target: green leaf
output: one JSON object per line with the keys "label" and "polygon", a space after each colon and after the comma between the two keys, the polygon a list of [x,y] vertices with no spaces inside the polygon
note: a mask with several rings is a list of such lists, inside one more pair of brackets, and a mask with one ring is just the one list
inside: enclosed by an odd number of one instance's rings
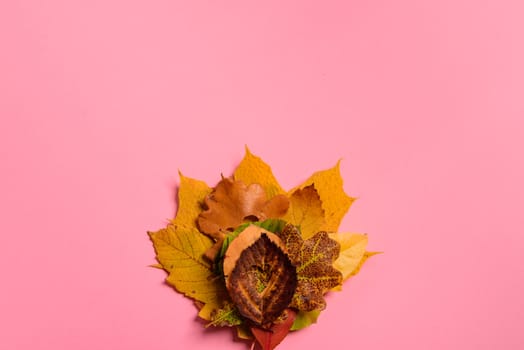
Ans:
{"label": "green leaf", "polygon": [[252,223],[252,224],[260,227],[270,232],[278,234],[282,231],[286,224],[287,224],[286,221],[279,219],[268,219],[260,222],[256,222]]}
{"label": "green leaf", "polygon": [[214,311],[211,315],[211,322],[206,325],[206,328],[212,326],[219,326],[217,327],[230,326],[228,327],[242,325],[243,321],[240,315],[233,304],[228,301],[224,303],[222,308],[214,310]]}
{"label": "green leaf", "polygon": [[314,310],[312,311],[300,311],[298,312],[295,320],[291,328],[292,331],[300,330],[309,326],[312,324],[316,323],[317,320],[321,312],[320,310]]}

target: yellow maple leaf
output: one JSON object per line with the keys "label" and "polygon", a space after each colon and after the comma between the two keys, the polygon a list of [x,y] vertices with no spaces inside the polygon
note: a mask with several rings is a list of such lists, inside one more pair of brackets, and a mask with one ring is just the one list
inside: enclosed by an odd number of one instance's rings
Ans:
{"label": "yellow maple leaf", "polygon": [[320,198],[324,212],[325,224],[319,229],[329,232],[336,232],[342,219],[349,209],[355,198],[350,197],[344,192],[343,185],[343,180],[340,174],[340,161],[335,166],[326,170],[316,172],[302,184],[298,188],[300,189],[313,184]]}
{"label": "yellow maple leaf", "polygon": [[202,210],[202,205],[206,196],[210,194],[212,190],[205,182],[187,177],[180,172],[179,171],[180,180],[180,184],[178,188],[178,207],[176,216],[172,223],[179,227],[192,228],[196,229],[196,221]]}
{"label": "yellow maple leaf", "polygon": [[300,228],[301,234],[303,239],[307,239],[311,237],[316,233],[320,231],[325,224],[324,211],[322,208],[322,203],[314,185],[310,185],[301,189],[297,189],[291,194],[289,208],[286,214],[283,218],[286,222],[290,223]]}
{"label": "yellow maple leaf", "polygon": [[265,189],[268,199],[270,199],[276,195],[286,193],[279,184],[272,172],[271,167],[267,164],[259,157],[252,154],[246,146],[246,152],[244,157],[236,169],[233,176],[235,180],[239,180],[248,185],[255,183],[260,184]]}
{"label": "yellow maple leaf", "polygon": [[[287,195],[292,198],[295,192],[308,186],[313,185],[319,196],[324,212],[324,224],[318,229],[324,231],[333,232],[337,231],[341,221],[355,199],[347,195],[344,191],[343,184],[343,180],[340,174],[340,161],[335,166],[329,169],[316,172],[308,178],[305,182],[288,192]],[[246,152],[244,157],[237,168],[234,173],[234,179],[242,181],[247,184],[257,183],[264,187],[269,198],[279,194],[286,193],[279,184],[274,176],[270,166],[259,157],[252,154],[246,146]],[[309,199],[305,197],[290,205],[290,212],[295,211],[294,207],[306,207],[309,205],[303,201]],[[308,219],[310,220],[317,220],[318,218]]]}

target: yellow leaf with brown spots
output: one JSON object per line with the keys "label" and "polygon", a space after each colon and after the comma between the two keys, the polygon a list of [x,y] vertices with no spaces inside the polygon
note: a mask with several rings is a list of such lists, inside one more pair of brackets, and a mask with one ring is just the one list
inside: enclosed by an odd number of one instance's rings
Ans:
{"label": "yellow leaf with brown spots", "polygon": [[303,240],[298,230],[292,225],[287,225],[282,231],[280,235],[282,240],[288,249],[288,254],[291,260],[296,267],[298,282],[297,287],[290,306],[302,311],[323,310],[326,304],[323,295],[331,289],[339,285],[342,281],[342,273],[333,267],[333,262],[337,259],[340,249],[339,243],[329,237],[326,232],[318,232],[307,240]]}

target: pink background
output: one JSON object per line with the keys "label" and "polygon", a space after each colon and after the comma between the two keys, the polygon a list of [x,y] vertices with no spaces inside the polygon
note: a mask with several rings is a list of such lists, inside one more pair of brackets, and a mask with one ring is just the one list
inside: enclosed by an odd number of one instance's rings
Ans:
{"label": "pink background", "polygon": [[370,233],[370,249],[387,252],[372,259],[341,293],[332,294],[318,324],[288,337],[279,349],[522,349],[524,345],[523,167],[524,65],[524,7],[521,0],[232,1],[14,0],[0,2],[0,218],[0,349],[248,349],[244,343],[233,343],[231,331],[203,330],[192,303],[163,284],[164,272],[146,267],[154,261],[154,252],[145,232],[163,227],[176,211],[177,170],[215,185],[221,173],[230,174],[244,154],[245,144],[269,163],[285,188],[294,187],[314,171],[332,166],[341,156],[347,193],[359,198],[342,224],[342,230]]}

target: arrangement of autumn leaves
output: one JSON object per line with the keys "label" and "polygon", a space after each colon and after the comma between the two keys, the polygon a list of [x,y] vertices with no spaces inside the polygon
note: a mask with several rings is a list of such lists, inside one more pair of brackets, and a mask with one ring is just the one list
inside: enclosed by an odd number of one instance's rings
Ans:
{"label": "arrangement of autumn leaves", "polygon": [[231,178],[224,178],[212,189],[203,182],[180,175],[177,215],[166,228],[150,233],[160,267],[168,272],[167,283],[186,296],[194,300],[199,310],[198,316],[206,322],[206,326],[223,326],[236,327],[239,338],[252,339],[262,350],[270,350],[280,343],[290,330],[299,330],[315,322],[326,305],[324,296],[328,291],[340,289],[343,282],[359,272],[361,265],[374,253],[366,251],[367,236],[362,234],[337,233],[340,222],[354,200],[344,192],[338,164],[333,168],[315,173],[301,185],[287,192],[280,187],[269,166],[246,149],[246,154]]}

